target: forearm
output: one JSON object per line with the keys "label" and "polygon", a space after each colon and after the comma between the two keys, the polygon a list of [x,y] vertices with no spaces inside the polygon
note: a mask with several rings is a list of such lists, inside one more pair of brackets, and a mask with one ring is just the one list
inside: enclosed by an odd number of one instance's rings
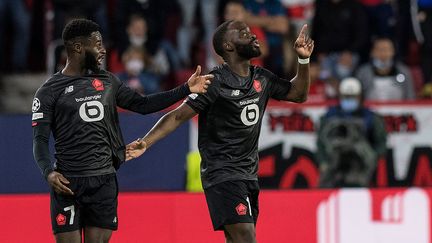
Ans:
{"label": "forearm", "polygon": [[288,94],[287,95],[287,100],[298,103],[302,103],[306,101],[309,90],[310,85],[309,64],[302,64],[298,64],[297,74],[291,81],[291,88]]}
{"label": "forearm", "polygon": [[135,102],[132,102],[129,107],[126,107],[126,109],[143,114],[147,114],[156,112],[167,108],[179,101],[183,99],[190,94],[189,86],[185,82],[185,84],[171,90],[150,95],[141,98]]}
{"label": "forearm", "polygon": [[176,113],[176,110],[175,110],[168,113],[161,118],[153,127],[143,138],[144,142],[146,143],[146,147],[147,149],[152,146],[152,145],[172,132],[182,124],[185,120],[180,118]]}
{"label": "forearm", "polygon": [[46,179],[49,173],[53,171],[49,150],[49,138],[50,130],[49,125],[40,125],[33,128],[33,155],[36,162],[39,168],[45,179]]}

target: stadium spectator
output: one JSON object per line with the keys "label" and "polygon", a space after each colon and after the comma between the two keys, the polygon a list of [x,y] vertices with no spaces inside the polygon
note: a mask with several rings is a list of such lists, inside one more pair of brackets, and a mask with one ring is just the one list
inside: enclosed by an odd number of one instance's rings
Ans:
{"label": "stadium spectator", "polygon": [[[5,71],[6,63],[11,62],[11,69],[14,71],[24,71],[28,68],[27,61],[29,47],[31,22],[30,24],[31,14],[25,0],[0,0],[0,69]],[[12,45],[11,51],[9,54],[11,60],[5,60],[6,47],[5,47],[9,36],[11,36],[10,41]],[[5,32],[8,30],[12,30],[12,36]],[[11,29],[7,29],[10,24]]]}
{"label": "stadium spectator", "polygon": [[320,174],[320,187],[326,188],[337,187],[365,187],[369,186],[372,174],[375,170],[377,164],[378,158],[386,153],[386,132],[384,124],[381,118],[371,110],[363,106],[362,92],[360,80],[350,77],[343,80],[339,87],[339,93],[340,97],[338,105],[330,107],[324,116],[321,117],[317,136],[317,148],[316,159],[319,164]]}
{"label": "stadium spectator", "polygon": [[318,43],[316,53],[322,66],[322,70],[323,78],[335,77],[340,79],[349,76],[360,61],[360,53],[365,50],[369,38],[367,30],[367,19],[363,7],[355,0],[324,0],[316,2],[315,15],[313,19],[312,36]]}
{"label": "stadium spectator", "polygon": [[393,40],[395,36],[395,29],[396,21],[395,10],[396,4],[394,0],[358,0],[364,7],[366,11],[368,21],[369,31],[369,35],[373,38],[379,36],[385,36]]}
{"label": "stadium spectator", "polygon": [[194,38],[196,35],[197,31],[194,25],[195,14],[198,4],[200,7],[200,15],[204,30],[204,41],[206,48],[206,68],[209,70],[217,64],[216,58],[216,54],[214,54],[211,42],[212,38],[212,34],[217,25],[218,20],[217,16],[217,12],[219,0],[177,0],[181,7],[182,19],[182,23],[177,33],[178,50],[183,64],[187,67],[191,66],[191,49]]}
{"label": "stadium spectator", "polygon": [[420,44],[420,62],[422,70],[425,85],[424,94],[430,98],[432,97],[432,92],[427,92],[428,90],[432,90],[432,0],[417,0],[418,8],[418,13],[416,17],[411,19],[418,21],[422,37]]}
{"label": "stadium spectator", "polygon": [[410,70],[395,58],[395,49],[392,41],[387,38],[379,38],[373,41],[372,49],[370,54],[371,60],[359,68],[356,74],[356,76],[362,83],[364,95],[366,100],[390,101],[399,100],[411,100],[415,98],[414,82]]}
{"label": "stadium spectator", "polygon": [[51,0],[54,10],[54,34],[52,39],[56,40],[61,38],[62,31],[65,25],[70,19],[77,18],[86,18],[91,19],[98,23],[101,29],[101,32],[106,39],[105,42],[109,42],[110,30],[108,19],[108,6],[107,1],[101,0],[94,0],[90,1],[86,0]]}
{"label": "stadium spectator", "polygon": [[284,77],[283,62],[283,38],[289,31],[289,22],[286,16],[284,8],[279,0],[245,0],[244,4],[246,8],[250,13],[246,19],[246,23],[251,26],[257,26],[264,29],[269,49],[269,53],[264,62],[264,66],[276,74]]}
{"label": "stadium spectator", "polygon": [[123,54],[122,59],[125,71],[118,73],[119,79],[128,85],[128,86],[141,94],[149,94],[157,92],[161,90],[160,84],[161,78],[153,64],[151,59],[143,49],[135,46],[130,46]]}
{"label": "stadium spectator", "polygon": [[[146,20],[143,16],[132,14],[129,19],[129,23],[126,28],[127,38],[128,42],[127,43],[128,45],[125,50],[130,47],[135,47],[142,48],[145,52],[147,58],[152,60],[152,69],[157,70],[157,73],[161,75],[167,75],[172,70],[176,70],[180,67],[178,55],[175,49],[170,42],[164,39],[160,40],[155,50],[150,50],[149,41],[150,31]],[[123,57],[124,51],[120,51],[121,54]]]}

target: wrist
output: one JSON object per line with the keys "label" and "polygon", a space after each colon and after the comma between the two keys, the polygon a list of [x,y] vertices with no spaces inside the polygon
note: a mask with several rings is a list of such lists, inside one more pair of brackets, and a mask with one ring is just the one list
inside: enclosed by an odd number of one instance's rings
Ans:
{"label": "wrist", "polygon": [[298,63],[301,64],[309,64],[310,60],[310,58],[309,57],[305,58],[298,57]]}
{"label": "wrist", "polygon": [[187,94],[188,94],[192,93],[188,82],[185,82],[182,88],[186,93]]}
{"label": "wrist", "polygon": [[46,169],[45,169],[43,174],[45,179],[47,180],[49,174],[53,172],[54,170],[52,168],[48,168]]}

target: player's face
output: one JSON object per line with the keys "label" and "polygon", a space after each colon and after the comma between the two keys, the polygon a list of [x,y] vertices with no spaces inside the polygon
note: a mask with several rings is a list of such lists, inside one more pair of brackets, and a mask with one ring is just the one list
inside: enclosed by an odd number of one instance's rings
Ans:
{"label": "player's face", "polygon": [[250,59],[261,55],[260,46],[258,41],[256,37],[250,30],[248,26],[242,22],[234,22],[232,25],[234,30],[230,32],[232,36],[231,40],[234,45],[238,55],[239,56],[246,59]]}
{"label": "player's face", "polygon": [[93,32],[85,49],[84,66],[89,69],[92,70],[97,70],[102,63],[105,57],[106,51],[104,47],[103,48],[102,38],[101,34],[98,32]]}

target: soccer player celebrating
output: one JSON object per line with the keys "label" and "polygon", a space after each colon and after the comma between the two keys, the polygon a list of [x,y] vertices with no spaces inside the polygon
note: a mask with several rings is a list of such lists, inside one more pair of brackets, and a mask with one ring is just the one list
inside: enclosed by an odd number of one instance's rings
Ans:
{"label": "soccer player celebrating", "polygon": [[184,122],[199,113],[199,137],[198,145],[201,157],[201,178],[214,230],[224,230],[226,242],[234,243],[247,242],[256,242],[255,233],[255,227],[258,216],[258,201],[259,187],[257,179],[258,160],[258,139],[263,115],[269,98],[300,103],[304,102],[307,98],[310,81],[309,74],[309,58],[313,50],[314,42],[306,34],[307,25],[303,26],[294,46],[297,53],[299,62],[297,74],[291,81],[278,77],[266,69],[250,65],[250,59],[260,55],[260,49],[256,37],[245,23],[238,21],[227,21],[220,25],[215,31],[213,38],[213,45],[216,53],[224,59],[225,63],[215,68],[212,72],[214,79],[206,94],[191,94],[181,106],[162,117],[157,123],[144,137],[133,142],[126,146],[126,160],[132,159],[140,155],[157,141],[171,132]]}
{"label": "soccer player celebrating", "polygon": [[[118,187],[115,171],[125,158],[125,148],[119,124],[117,106],[129,110],[143,114],[155,112],[168,107],[191,93],[205,93],[213,75],[200,76],[200,66],[185,84],[167,92],[146,96],[142,96],[131,90],[111,73],[99,68],[106,53],[102,41],[98,25],[90,20],[77,19],[71,21],[65,26],[62,37],[67,51],[67,63],[64,69],[51,77],[36,92],[32,107],[33,145],[34,157],[42,173],[51,187],[51,213],[52,227],[57,242],[81,242],[83,232],[85,242],[108,242],[113,230],[117,230],[117,203]],[[48,141],[51,131],[55,140],[56,162],[54,168],[50,160]]]}

